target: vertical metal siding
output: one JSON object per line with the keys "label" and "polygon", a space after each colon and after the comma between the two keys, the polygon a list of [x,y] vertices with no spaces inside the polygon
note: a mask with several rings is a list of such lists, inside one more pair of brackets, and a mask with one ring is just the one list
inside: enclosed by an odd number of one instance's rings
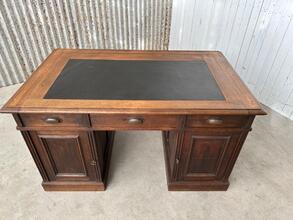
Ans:
{"label": "vertical metal siding", "polygon": [[168,49],[172,0],[59,0],[20,0],[16,1],[6,0],[0,0],[0,87],[22,82],[27,78],[48,55],[55,48],[83,48],[116,49],[160,50]]}
{"label": "vertical metal siding", "polygon": [[222,51],[226,56],[238,73],[255,95],[261,102],[293,120],[293,23],[292,19],[293,13],[293,0],[185,0],[173,0],[172,20],[170,38],[170,49],[213,49]]}

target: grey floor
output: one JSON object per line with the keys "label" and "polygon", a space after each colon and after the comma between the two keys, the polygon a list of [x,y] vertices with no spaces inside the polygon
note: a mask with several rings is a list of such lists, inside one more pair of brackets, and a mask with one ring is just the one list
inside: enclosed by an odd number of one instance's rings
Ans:
{"label": "grey floor", "polygon": [[[118,132],[115,141],[110,172],[109,188],[104,192],[44,192],[41,186],[41,178],[19,132],[15,130],[15,124],[11,116],[6,114],[0,114],[0,219],[118,219],[177,219],[263,219],[293,219],[293,122],[268,109],[269,115],[264,117],[258,117],[240,155],[230,178],[230,187],[227,192],[167,192],[161,135],[159,132]],[[17,90],[20,85],[16,85],[0,89],[0,106]]]}

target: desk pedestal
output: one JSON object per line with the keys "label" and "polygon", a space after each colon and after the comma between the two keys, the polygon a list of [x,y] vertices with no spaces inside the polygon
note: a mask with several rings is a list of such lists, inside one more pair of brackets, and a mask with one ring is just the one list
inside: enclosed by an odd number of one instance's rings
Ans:
{"label": "desk pedestal", "polygon": [[167,181],[168,181],[168,189],[171,191],[186,191],[190,190],[199,191],[220,191],[227,190],[229,183],[228,179],[248,132],[248,130],[242,131],[232,129],[228,130],[216,129],[200,129],[198,130],[189,130],[182,132],[163,132],[163,138],[165,157]]}
{"label": "desk pedestal", "polygon": [[[115,130],[162,130],[162,134],[164,147],[168,189],[173,191],[186,190],[227,190],[229,183],[228,179],[246,137],[250,129],[254,116],[198,116],[170,115],[166,116],[154,115],[139,115],[139,123],[129,124],[133,119],[134,115],[114,115],[40,114],[15,114],[14,116],[31,153],[43,179],[43,188],[47,191],[72,191],[105,190],[109,168]],[[47,123],[48,115],[60,123]]]}
{"label": "desk pedestal", "polygon": [[21,131],[24,138],[43,179],[42,185],[45,191],[104,191],[106,188],[112,150],[115,132],[89,131],[79,131],[69,130],[63,131],[59,130],[55,131],[47,130],[42,130],[40,131]]}

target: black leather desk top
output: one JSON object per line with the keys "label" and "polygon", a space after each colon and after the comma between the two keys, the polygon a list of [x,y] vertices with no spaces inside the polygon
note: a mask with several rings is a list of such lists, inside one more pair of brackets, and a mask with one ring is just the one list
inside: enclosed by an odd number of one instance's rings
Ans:
{"label": "black leather desk top", "polygon": [[201,61],[149,61],[143,60],[137,61],[92,60],[82,60],[72,59],[66,65],[45,96],[44,99],[77,99],[100,100],[225,100],[205,62]]}

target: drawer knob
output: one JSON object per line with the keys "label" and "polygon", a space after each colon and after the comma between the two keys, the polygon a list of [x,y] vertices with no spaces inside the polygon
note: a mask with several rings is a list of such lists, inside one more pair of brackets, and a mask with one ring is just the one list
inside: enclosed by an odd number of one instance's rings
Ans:
{"label": "drawer knob", "polygon": [[131,118],[129,119],[128,120],[128,124],[142,124],[143,123],[143,119],[139,118]]}
{"label": "drawer knob", "polygon": [[209,118],[207,121],[209,124],[218,125],[223,123],[223,120],[219,118]]}
{"label": "drawer knob", "polygon": [[61,121],[61,119],[56,117],[47,117],[49,118],[45,118],[44,120],[46,123],[55,124],[62,122]]}

